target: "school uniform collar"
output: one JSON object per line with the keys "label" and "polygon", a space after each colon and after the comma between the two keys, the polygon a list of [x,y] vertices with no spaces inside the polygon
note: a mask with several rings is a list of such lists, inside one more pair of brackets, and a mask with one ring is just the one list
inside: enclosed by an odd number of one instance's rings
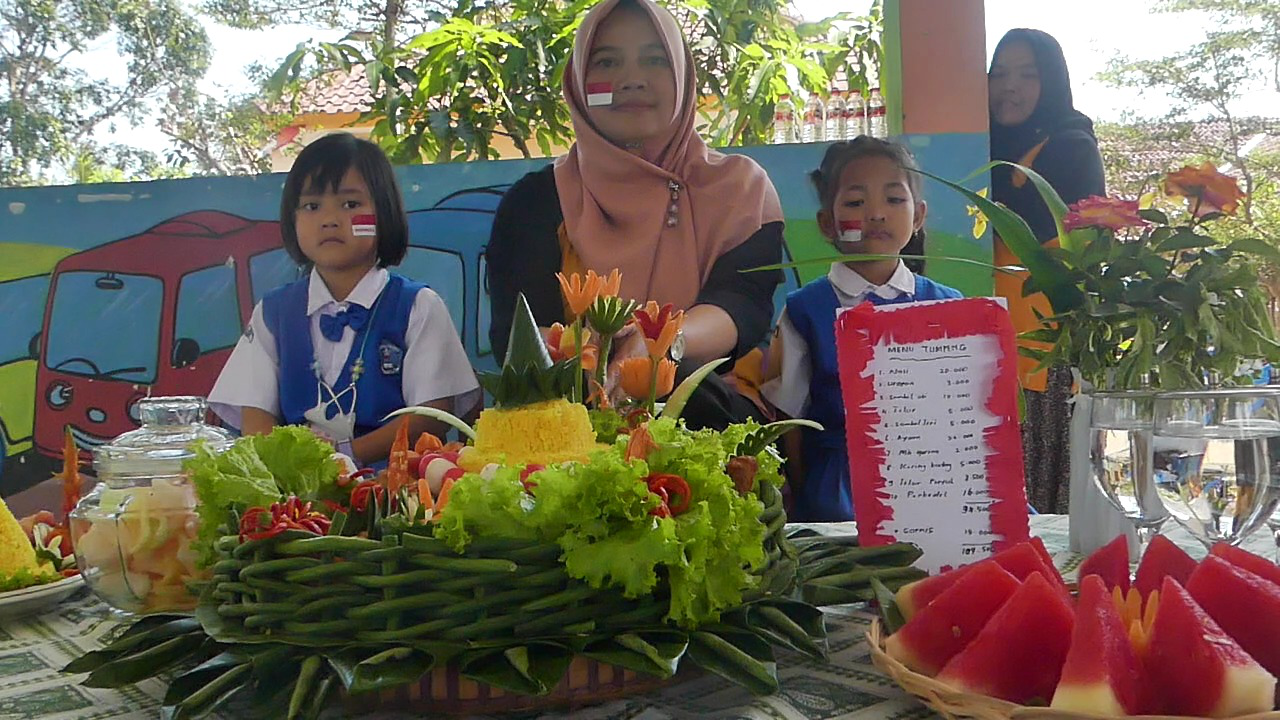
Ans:
{"label": "school uniform collar", "polygon": [[903,295],[909,295],[915,292],[916,277],[900,259],[896,270],[887,282],[880,286],[874,285],[843,263],[833,263],[827,278],[840,293],[852,299],[858,299],[873,294],[885,299],[894,299]]}
{"label": "school uniform collar", "polygon": [[310,316],[321,310],[331,307],[335,309],[345,309],[348,304],[355,304],[370,309],[388,282],[389,274],[385,268],[374,267],[369,270],[343,303],[335,300],[317,270],[313,268],[310,275],[308,288],[307,315]]}

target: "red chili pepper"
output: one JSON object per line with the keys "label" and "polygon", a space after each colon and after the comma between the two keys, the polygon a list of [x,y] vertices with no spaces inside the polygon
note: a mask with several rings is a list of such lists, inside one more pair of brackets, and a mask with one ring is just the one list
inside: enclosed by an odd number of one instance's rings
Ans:
{"label": "red chili pepper", "polygon": [[526,492],[532,494],[534,488],[536,488],[538,483],[529,479],[532,474],[545,469],[545,466],[538,464],[527,464],[520,474],[520,480]]}
{"label": "red chili pepper", "polygon": [[386,487],[376,480],[368,480],[360,483],[352,490],[349,504],[353,512],[363,512],[368,505],[371,495],[376,495],[378,502],[384,502],[386,498]]}
{"label": "red chili pepper", "polygon": [[273,503],[269,509],[259,507],[249,508],[241,518],[240,533],[242,540],[255,540],[268,539],[288,530],[301,530],[320,535],[326,535],[332,522],[321,513],[312,511],[312,503],[302,501],[296,497],[291,497],[283,503]]}
{"label": "red chili pepper", "polygon": [[648,477],[646,481],[651,492],[657,495],[669,509],[671,515],[677,515],[686,511],[690,505],[691,493],[689,485],[682,477],[672,474],[656,474]]}

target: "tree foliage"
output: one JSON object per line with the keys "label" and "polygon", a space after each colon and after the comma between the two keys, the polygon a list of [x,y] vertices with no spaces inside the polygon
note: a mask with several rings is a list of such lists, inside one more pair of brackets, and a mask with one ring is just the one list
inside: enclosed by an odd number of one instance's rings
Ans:
{"label": "tree foliage", "polygon": [[[103,150],[94,141],[94,132],[107,124],[140,119],[164,89],[188,86],[202,75],[210,62],[209,41],[202,27],[179,0],[0,0],[0,185],[41,183],[60,169],[71,172],[87,151],[89,157],[101,157]],[[87,53],[106,41],[114,44],[126,66],[125,81],[114,83],[79,67]]]}
{"label": "tree foliage", "polygon": [[[433,27],[402,42],[386,42],[386,33],[360,32],[333,43],[301,44],[276,72],[273,87],[282,91],[290,82],[328,72],[363,68],[375,99],[366,119],[374,122],[373,138],[399,163],[496,159],[495,138],[507,138],[526,158],[572,141],[569,116],[560,94],[560,81],[579,23],[596,0],[460,0],[432,16]],[[787,15],[789,4],[781,0],[674,0],[669,3],[692,46],[703,96],[701,131],[716,145],[758,144],[769,139],[774,108],[782,95],[798,96],[801,91],[825,93],[837,72],[848,76],[851,87],[865,87],[880,65],[881,16],[878,2],[867,17],[838,16],[818,23],[799,23]]]}

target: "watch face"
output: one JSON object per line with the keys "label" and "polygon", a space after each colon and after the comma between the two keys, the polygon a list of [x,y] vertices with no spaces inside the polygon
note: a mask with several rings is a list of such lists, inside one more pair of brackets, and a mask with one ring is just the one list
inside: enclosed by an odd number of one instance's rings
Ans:
{"label": "watch face", "polygon": [[669,354],[670,359],[675,362],[679,362],[683,356],[685,348],[685,338],[683,332],[676,333],[676,335],[670,347]]}

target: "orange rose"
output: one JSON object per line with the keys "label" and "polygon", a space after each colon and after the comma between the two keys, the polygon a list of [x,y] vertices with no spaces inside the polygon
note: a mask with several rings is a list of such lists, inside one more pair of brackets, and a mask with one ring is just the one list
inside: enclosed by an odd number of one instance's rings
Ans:
{"label": "orange rose", "polygon": [[1238,207],[1240,200],[1246,197],[1234,178],[1218,171],[1211,162],[1206,162],[1198,167],[1187,166],[1168,175],[1163,182],[1166,195],[1185,197],[1189,199],[1192,209],[1200,216],[1213,212],[1232,214]]}
{"label": "orange rose", "polygon": [[575,272],[567,278],[563,273],[557,273],[556,277],[559,281],[566,304],[575,317],[580,316],[594,301],[599,293],[603,279],[593,271],[588,271],[585,278]]}

